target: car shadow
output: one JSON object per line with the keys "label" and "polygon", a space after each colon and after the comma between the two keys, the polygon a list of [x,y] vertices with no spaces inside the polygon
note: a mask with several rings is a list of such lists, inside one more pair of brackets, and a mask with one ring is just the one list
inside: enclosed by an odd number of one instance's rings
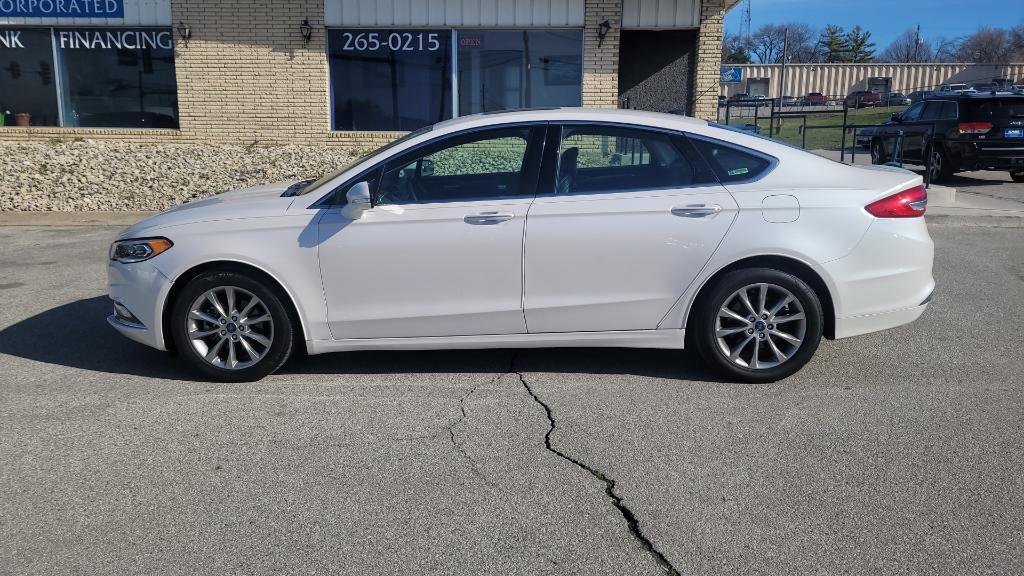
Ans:
{"label": "car shadow", "polygon": [[[692,381],[723,382],[704,368],[698,358],[686,351],[668,350],[612,348],[549,348],[545,349],[519,349],[343,352],[298,358],[286,364],[278,373],[287,375],[437,373],[464,373],[516,371],[576,374],[617,374]],[[172,380],[201,381],[180,359],[129,340],[107,325],[105,318],[110,314],[109,298],[101,296],[68,303],[42,312],[0,330],[0,353],[44,363],[98,372]]]}

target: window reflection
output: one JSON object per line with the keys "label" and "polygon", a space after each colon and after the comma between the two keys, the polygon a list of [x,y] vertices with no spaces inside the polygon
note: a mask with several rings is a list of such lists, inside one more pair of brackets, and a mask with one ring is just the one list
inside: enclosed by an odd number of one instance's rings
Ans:
{"label": "window reflection", "polygon": [[458,79],[460,115],[509,109],[566,106],[580,106],[582,99],[582,31],[577,29],[556,29],[552,30],[487,30],[458,32]]}
{"label": "window reflection", "polygon": [[0,29],[0,115],[5,112],[4,125],[17,125],[20,120],[23,125],[40,126],[58,126],[59,120],[54,75],[52,43],[49,29]]}

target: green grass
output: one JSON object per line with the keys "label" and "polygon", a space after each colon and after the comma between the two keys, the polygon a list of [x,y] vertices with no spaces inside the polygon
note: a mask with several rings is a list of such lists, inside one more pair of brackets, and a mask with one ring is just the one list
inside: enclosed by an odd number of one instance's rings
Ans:
{"label": "green grass", "polygon": [[[822,149],[838,149],[841,145],[842,131],[840,127],[814,129],[815,126],[841,126],[843,122],[843,115],[841,111],[836,113],[807,115],[807,125],[806,144],[807,150]],[[798,117],[784,117],[777,120],[776,129],[771,137],[798,147],[802,145],[803,137],[800,131],[804,120]],[[905,107],[849,109],[848,124],[879,124],[888,119],[892,113],[904,111]],[[758,120],[762,135],[769,136],[769,120],[765,117]],[[730,118],[729,125],[741,125],[753,123],[753,118]],[[853,146],[853,134],[852,129],[847,135],[847,147]],[[764,115],[768,115],[768,110],[763,110]]]}

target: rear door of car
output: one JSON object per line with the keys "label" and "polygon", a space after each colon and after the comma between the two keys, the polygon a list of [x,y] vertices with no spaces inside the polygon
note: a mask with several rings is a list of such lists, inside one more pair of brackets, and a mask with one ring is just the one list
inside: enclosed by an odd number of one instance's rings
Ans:
{"label": "rear door of car", "polygon": [[605,331],[655,329],[680,295],[708,261],[733,222],[738,207],[730,194],[718,181],[689,142],[681,134],[634,126],[592,123],[566,124],[549,129],[539,194],[528,212],[525,248],[524,301],[527,328],[530,333]]}

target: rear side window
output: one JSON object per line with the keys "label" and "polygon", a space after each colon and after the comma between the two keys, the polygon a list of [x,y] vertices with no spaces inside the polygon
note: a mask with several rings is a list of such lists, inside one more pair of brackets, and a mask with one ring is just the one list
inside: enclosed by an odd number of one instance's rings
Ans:
{"label": "rear side window", "polygon": [[957,115],[957,104],[952,101],[929,101],[921,118],[923,120],[956,119]]}
{"label": "rear side window", "polygon": [[694,137],[689,139],[711,166],[721,182],[726,183],[755,179],[765,174],[771,165],[770,161],[762,157],[721,142]]}
{"label": "rear side window", "polygon": [[688,150],[682,138],[660,132],[609,126],[564,126],[558,154],[556,194],[609,193],[635,190],[684,187],[714,182],[714,178]]}

